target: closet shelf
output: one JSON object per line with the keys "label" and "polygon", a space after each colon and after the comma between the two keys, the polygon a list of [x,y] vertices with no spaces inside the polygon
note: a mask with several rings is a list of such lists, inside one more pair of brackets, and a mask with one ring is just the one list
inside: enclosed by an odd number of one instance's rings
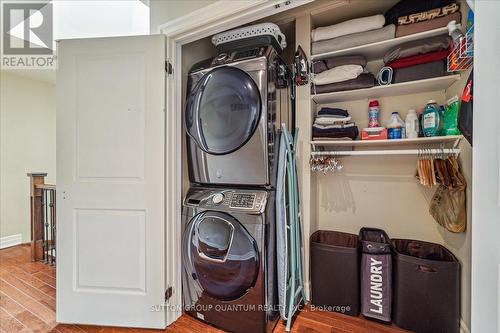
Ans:
{"label": "closet shelf", "polygon": [[448,29],[446,27],[436,29],[422,32],[410,35],[373,43],[358,46],[345,49],[317,54],[311,56],[312,61],[324,59],[337,56],[361,54],[365,56],[368,61],[382,59],[386,53],[397,45],[407,42],[441,35],[448,34]]}
{"label": "closet shelf", "polygon": [[461,77],[457,74],[433,78],[407,82],[386,85],[363,89],[326,93],[311,95],[311,99],[316,103],[321,104],[341,102],[383,97],[413,94],[425,92],[446,90]]}
{"label": "closet shelf", "polygon": [[370,147],[391,146],[395,147],[400,146],[433,144],[449,144],[454,143],[454,146],[457,146],[459,142],[463,137],[462,135],[456,135],[452,136],[423,137],[420,138],[410,139],[375,140],[318,140],[310,141],[314,151],[314,149],[318,147]]}

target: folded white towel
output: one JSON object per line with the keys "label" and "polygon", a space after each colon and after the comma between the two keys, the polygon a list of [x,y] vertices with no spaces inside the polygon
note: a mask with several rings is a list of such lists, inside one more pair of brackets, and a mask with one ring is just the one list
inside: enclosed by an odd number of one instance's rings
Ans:
{"label": "folded white towel", "polygon": [[322,129],[337,129],[348,128],[356,126],[356,124],[354,123],[346,123],[344,124],[325,125],[323,125],[313,124],[313,128]]}
{"label": "folded white towel", "polygon": [[342,65],[344,66],[339,66],[322,72],[318,74],[313,75],[313,83],[317,85],[324,85],[354,79],[358,77],[363,71],[363,67],[359,65]]}
{"label": "folded white towel", "polygon": [[350,121],[351,119],[351,117],[349,116],[347,117],[336,118],[330,117],[317,117],[314,122],[314,124],[321,125],[329,125],[339,123],[345,123]]}
{"label": "folded white towel", "polygon": [[384,15],[379,14],[372,16],[366,17],[353,19],[329,26],[316,28],[311,33],[311,37],[313,42],[330,39],[346,35],[378,29],[383,27],[385,23],[385,19]]}

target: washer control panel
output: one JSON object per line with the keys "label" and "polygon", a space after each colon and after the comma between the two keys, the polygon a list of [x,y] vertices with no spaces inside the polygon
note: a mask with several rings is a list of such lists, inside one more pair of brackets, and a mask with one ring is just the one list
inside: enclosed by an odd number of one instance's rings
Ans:
{"label": "washer control panel", "polygon": [[189,193],[185,201],[186,205],[208,208],[216,208],[221,210],[236,211],[241,211],[259,213],[264,210],[267,200],[267,193],[264,191],[236,190],[215,190],[197,190]]}
{"label": "washer control panel", "polygon": [[233,193],[230,203],[230,208],[250,208],[250,209],[254,207],[256,196],[256,194],[242,193]]}

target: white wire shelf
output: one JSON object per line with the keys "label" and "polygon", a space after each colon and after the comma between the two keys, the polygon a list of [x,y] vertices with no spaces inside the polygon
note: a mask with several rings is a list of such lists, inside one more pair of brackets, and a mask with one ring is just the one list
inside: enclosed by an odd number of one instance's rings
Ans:
{"label": "white wire shelf", "polygon": [[[330,141],[316,140],[310,142],[312,149],[311,156],[315,157],[322,156],[363,156],[386,155],[409,155],[442,154],[453,154],[458,156],[460,152],[458,147],[463,135],[455,135],[453,136],[446,136],[430,137],[410,139],[378,140],[334,140]],[[358,150],[354,150],[356,147],[371,148],[383,147],[388,148],[381,150],[370,149]],[[414,149],[399,149],[406,146],[417,146],[420,148]],[[431,147],[438,144],[439,148]],[[327,146],[331,148],[326,150]]]}
{"label": "white wire shelf", "polygon": [[433,78],[387,85],[377,86],[370,88],[319,94],[311,95],[311,99],[318,104],[334,103],[339,102],[351,101],[392,96],[396,96],[414,94],[433,91],[439,91],[448,89],[451,85],[460,79],[460,74],[453,75],[449,75]]}
{"label": "white wire shelf", "polygon": [[460,141],[463,137],[462,135],[454,135],[452,136],[421,137],[419,138],[410,139],[364,140],[314,140],[309,142],[313,148],[320,147],[371,147],[390,146],[394,147],[414,145],[439,144],[453,143],[455,144]]}
{"label": "white wire shelf", "polygon": [[[441,35],[448,34],[448,29],[445,27],[410,35],[373,43],[358,46],[345,49],[317,54],[311,56],[312,61],[324,59],[338,56],[360,54],[366,57],[367,61],[377,60],[382,58],[387,52],[396,46],[406,42],[418,40]],[[460,25],[458,25],[459,29]]]}

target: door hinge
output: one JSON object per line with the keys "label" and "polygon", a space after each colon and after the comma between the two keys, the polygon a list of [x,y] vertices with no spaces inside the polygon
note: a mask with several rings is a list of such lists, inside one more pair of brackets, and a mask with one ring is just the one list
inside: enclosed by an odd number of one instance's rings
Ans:
{"label": "door hinge", "polygon": [[171,298],[173,294],[173,290],[171,286],[170,286],[166,289],[165,294],[165,301],[167,302]]}
{"label": "door hinge", "polygon": [[168,60],[166,60],[165,63],[165,70],[168,76],[174,75],[173,74],[173,67],[170,61]]}

